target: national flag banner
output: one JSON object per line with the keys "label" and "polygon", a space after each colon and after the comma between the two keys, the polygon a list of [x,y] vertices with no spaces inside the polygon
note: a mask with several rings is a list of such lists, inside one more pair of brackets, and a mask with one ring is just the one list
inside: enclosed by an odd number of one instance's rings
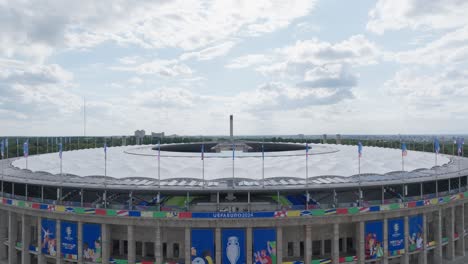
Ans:
{"label": "national flag banner", "polygon": [[4,146],[5,148],[4,144],[4,140],[2,140],[0,144],[1,152],[1,156],[3,159],[4,155]]}
{"label": "national flag banner", "polygon": [[107,154],[107,144],[105,141],[104,146],[104,153]]}
{"label": "national flag banner", "polygon": [[434,141],[434,149],[435,153],[436,153],[438,154],[440,150],[440,144],[438,138],[435,138]]}
{"label": "national flag banner", "polygon": [[29,144],[27,139],[23,144],[23,154],[25,158],[27,158],[29,154]]}
{"label": "national flag banner", "polygon": [[59,156],[61,160],[62,158],[62,143],[59,143]]}
{"label": "national flag banner", "polygon": [[363,147],[362,142],[358,142],[358,155],[360,159],[362,157],[362,153]]}
{"label": "national flag banner", "polygon": [[407,156],[407,150],[406,143],[402,143],[401,148],[402,152],[402,156]]}
{"label": "national flag banner", "polygon": [[201,160],[204,160],[204,157],[205,147],[203,143],[201,146]]}
{"label": "national flag banner", "polygon": [[460,138],[458,139],[457,140],[457,151],[458,155],[461,155],[462,151],[463,141],[461,140],[464,140]]}

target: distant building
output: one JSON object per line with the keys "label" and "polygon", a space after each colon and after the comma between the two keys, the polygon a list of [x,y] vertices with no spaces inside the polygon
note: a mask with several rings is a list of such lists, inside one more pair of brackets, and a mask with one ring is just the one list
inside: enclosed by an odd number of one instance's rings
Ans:
{"label": "distant building", "polygon": [[146,134],[145,130],[136,130],[134,134],[135,136],[136,143],[137,145],[141,145],[143,142],[144,136],[145,138],[145,132]]}
{"label": "distant building", "polygon": [[327,134],[323,134],[322,139],[322,143],[325,144],[327,143]]}
{"label": "distant building", "polygon": [[336,144],[341,144],[341,135],[340,134],[336,134]]}
{"label": "distant building", "polygon": [[158,133],[152,132],[151,134],[152,138],[163,138],[165,137],[165,133],[163,132]]}

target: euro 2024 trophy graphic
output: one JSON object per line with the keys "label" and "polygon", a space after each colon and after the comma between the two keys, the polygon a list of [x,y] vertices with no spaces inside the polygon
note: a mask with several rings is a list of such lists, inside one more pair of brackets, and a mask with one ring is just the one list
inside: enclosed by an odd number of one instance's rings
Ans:
{"label": "euro 2024 trophy graphic", "polygon": [[231,264],[236,264],[240,256],[240,248],[239,244],[238,237],[232,236],[228,238],[226,250],[226,255],[230,263]]}

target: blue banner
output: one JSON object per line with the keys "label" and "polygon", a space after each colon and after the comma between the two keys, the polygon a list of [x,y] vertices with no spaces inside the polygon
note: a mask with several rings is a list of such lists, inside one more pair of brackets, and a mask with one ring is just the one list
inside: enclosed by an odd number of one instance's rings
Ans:
{"label": "blue banner", "polygon": [[51,256],[55,256],[57,255],[56,234],[56,222],[55,220],[47,219],[42,219],[41,228],[42,245],[42,249],[41,250],[43,254],[46,254]]}
{"label": "blue banner", "polygon": [[97,224],[83,224],[83,256],[84,260],[96,263],[101,263],[101,225]]}
{"label": "blue banner", "polygon": [[191,216],[193,218],[270,218],[274,217],[274,212],[213,212],[193,212]]}
{"label": "blue banner", "polygon": [[383,257],[383,221],[375,221],[371,222],[365,222],[365,249],[366,259],[377,259]]}
{"label": "blue banner", "polygon": [[191,258],[192,264],[214,264],[215,245],[214,234],[214,229],[192,229],[191,234]]}
{"label": "blue banner", "polygon": [[78,259],[77,232],[77,223],[73,222],[68,222],[65,221],[61,222],[61,252],[63,255],[65,259],[74,259],[74,260]]}
{"label": "blue banner", "polygon": [[404,250],[405,245],[404,238],[404,220],[405,219],[402,218],[398,219],[394,219],[388,220],[388,249],[392,256],[393,255],[399,255],[403,252],[397,252],[403,250]]}
{"label": "blue banner", "polygon": [[222,248],[221,246],[222,253],[222,264],[246,264],[246,258],[245,229],[222,229]]}
{"label": "blue banner", "polygon": [[409,217],[409,239],[408,243],[409,243],[408,247],[410,252],[412,251],[419,250],[423,249],[423,243],[424,245],[423,236],[423,219],[422,215],[417,215],[415,216]]}
{"label": "blue banner", "polygon": [[276,246],[276,229],[253,229],[253,260],[254,264],[276,264],[277,257]]}

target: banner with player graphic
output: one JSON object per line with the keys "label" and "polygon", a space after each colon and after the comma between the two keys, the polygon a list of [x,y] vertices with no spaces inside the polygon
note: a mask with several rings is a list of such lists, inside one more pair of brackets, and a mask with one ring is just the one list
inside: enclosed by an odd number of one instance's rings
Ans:
{"label": "banner with player graphic", "polygon": [[365,251],[366,259],[378,259],[383,257],[383,221],[374,221],[370,222],[365,222]]}
{"label": "banner with player graphic", "polygon": [[56,234],[56,220],[46,219],[42,219],[41,228],[42,248],[41,250],[43,254],[46,254],[51,256],[55,256],[57,255]]}
{"label": "banner with player graphic", "polygon": [[404,220],[403,218],[400,218],[396,219],[389,219],[388,222],[388,245],[389,255],[391,256],[402,255],[404,252],[405,245],[404,236]]}
{"label": "banner with player graphic", "polygon": [[77,233],[77,224],[76,222],[72,222],[62,221],[61,224],[61,252],[65,259],[68,259],[77,260],[78,258]]}
{"label": "banner with player graphic", "polygon": [[215,248],[214,229],[191,229],[191,260],[192,264],[214,264],[215,255]]}
{"label": "banner with player graphic", "polygon": [[245,229],[222,229],[222,243],[221,247],[222,253],[222,264],[246,264],[246,256]]}
{"label": "banner with player graphic", "polygon": [[101,263],[102,258],[101,255],[101,224],[83,224],[83,257],[85,261],[96,263]]}
{"label": "banner with player graphic", "polygon": [[423,248],[424,241],[423,240],[423,216],[421,215],[417,215],[415,216],[409,217],[409,235],[408,248],[410,252],[417,250],[422,250]]}
{"label": "banner with player graphic", "polygon": [[272,229],[264,229],[258,228],[260,229],[253,229],[253,260],[254,264],[276,264],[277,255],[276,248],[276,230],[271,228]]}

